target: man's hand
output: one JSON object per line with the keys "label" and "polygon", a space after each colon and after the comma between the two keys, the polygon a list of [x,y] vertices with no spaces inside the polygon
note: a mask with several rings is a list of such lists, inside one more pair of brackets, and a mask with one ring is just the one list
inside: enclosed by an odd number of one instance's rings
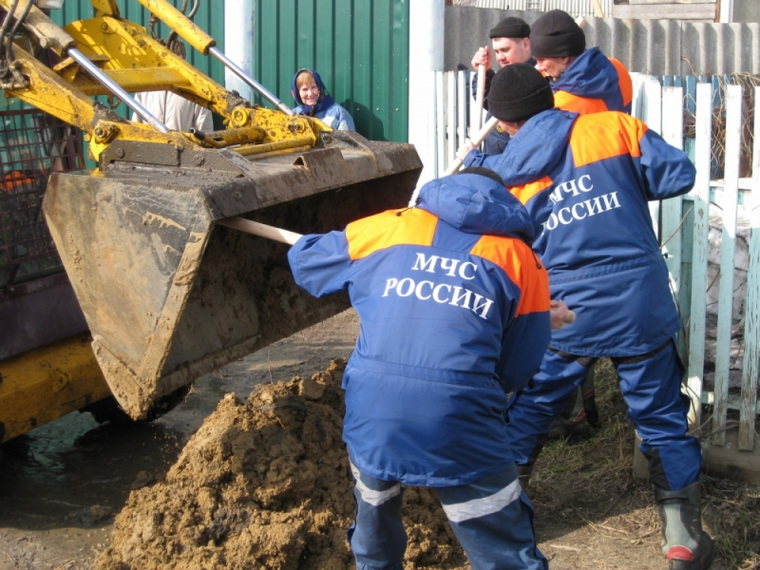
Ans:
{"label": "man's hand", "polygon": [[456,155],[460,161],[464,161],[465,158],[470,151],[476,148],[472,141],[468,138],[466,138],[462,146],[457,150]]}
{"label": "man's hand", "polygon": [[491,57],[490,50],[486,47],[480,47],[471,60],[471,64],[474,69],[477,70],[479,65],[483,65],[487,71],[488,70],[491,69]]}
{"label": "man's hand", "polygon": [[563,301],[557,300],[550,300],[550,312],[551,328],[555,330],[563,328],[564,325],[573,323],[575,319],[575,313],[569,309]]}

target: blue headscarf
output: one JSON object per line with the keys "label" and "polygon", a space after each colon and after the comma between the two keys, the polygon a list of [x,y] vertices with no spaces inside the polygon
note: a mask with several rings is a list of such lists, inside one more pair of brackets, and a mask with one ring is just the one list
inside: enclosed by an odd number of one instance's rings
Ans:
{"label": "blue headscarf", "polygon": [[[335,103],[334,99],[328,93],[320,76],[315,70],[304,68],[298,71],[294,76],[292,82],[291,92],[298,106],[292,110],[297,114],[313,116],[320,112],[325,111]],[[303,72],[309,72],[314,78],[316,84],[320,92],[320,96],[315,106],[305,105],[301,99],[297,85],[297,79]]]}

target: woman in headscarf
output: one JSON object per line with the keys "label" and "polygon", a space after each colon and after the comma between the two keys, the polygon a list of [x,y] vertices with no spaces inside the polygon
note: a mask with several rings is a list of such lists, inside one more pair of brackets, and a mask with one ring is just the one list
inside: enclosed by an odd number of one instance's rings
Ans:
{"label": "woman in headscarf", "polygon": [[354,122],[347,110],[337,103],[327,91],[321,78],[316,71],[309,69],[301,69],[294,75],[291,92],[297,104],[292,110],[297,114],[306,115],[317,118],[335,130],[355,130]]}

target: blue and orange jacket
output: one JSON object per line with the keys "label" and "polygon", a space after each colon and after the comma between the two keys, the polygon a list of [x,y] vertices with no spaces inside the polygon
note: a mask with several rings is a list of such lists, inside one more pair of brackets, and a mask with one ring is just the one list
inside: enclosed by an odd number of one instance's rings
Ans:
{"label": "blue and orange jacket", "polygon": [[556,108],[583,114],[607,111],[619,111],[630,113],[632,100],[632,81],[630,75],[621,62],[615,59],[606,57],[597,46],[586,50],[568,67],[558,80],[550,83],[554,94]]}
{"label": "blue and orange jacket", "polygon": [[[574,61],[556,82],[550,82],[554,94],[555,108],[582,114],[613,111],[631,112],[632,98],[632,80],[624,65],[617,59],[605,57],[598,47],[586,50]],[[480,166],[487,155],[495,155],[503,151],[511,138],[497,126],[498,132],[504,133],[496,138],[493,143],[484,144],[483,151],[472,149],[463,160],[463,166]]]}
{"label": "blue and orange jacket", "polygon": [[486,158],[483,164],[501,175],[512,194],[525,204],[535,224],[534,248],[549,269],[552,298],[563,300],[577,315],[574,325],[553,331],[551,346],[568,353],[591,356],[637,356],[657,348],[682,327],[669,288],[668,272],[653,229],[647,203],[687,193],[695,182],[695,168],[684,152],[668,144],[642,122],[624,113],[610,112],[582,115],[556,110],[547,110],[534,116],[523,125],[501,155]]}
{"label": "blue and orange jacket", "polygon": [[448,486],[470,482],[507,468],[513,462],[505,430],[506,393],[522,387],[537,370],[550,338],[548,274],[526,241],[533,233],[527,212],[499,183],[478,174],[463,173],[431,181],[421,189],[418,206],[407,210],[387,211],[349,224],[345,231],[303,236],[287,254],[296,283],[316,297],[346,290],[360,318],[360,333],[343,378],[346,409],[343,432],[351,460],[361,471],[380,479],[401,481],[409,485]]}

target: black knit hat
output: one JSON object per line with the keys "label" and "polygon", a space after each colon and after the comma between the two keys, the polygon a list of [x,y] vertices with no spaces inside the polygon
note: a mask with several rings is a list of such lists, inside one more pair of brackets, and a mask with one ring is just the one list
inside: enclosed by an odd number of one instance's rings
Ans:
{"label": "black knit hat", "polygon": [[550,10],[537,19],[531,27],[531,52],[533,57],[559,57],[580,55],[585,49],[586,43],[584,32],[569,14],[561,10]]}
{"label": "black knit hat", "polygon": [[491,83],[488,99],[488,107],[491,114],[501,120],[511,122],[517,122],[531,117],[542,111],[554,108],[554,98],[552,90],[547,80],[531,64],[517,63],[503,67],[497,71]]}
{"label": "black knit hat", "polygon": [[531,29],[529,25],[522,19],[515,17],[508,17],[503,19],[493,28],[489,31],[489,38],[526,38],[530,37]]}

